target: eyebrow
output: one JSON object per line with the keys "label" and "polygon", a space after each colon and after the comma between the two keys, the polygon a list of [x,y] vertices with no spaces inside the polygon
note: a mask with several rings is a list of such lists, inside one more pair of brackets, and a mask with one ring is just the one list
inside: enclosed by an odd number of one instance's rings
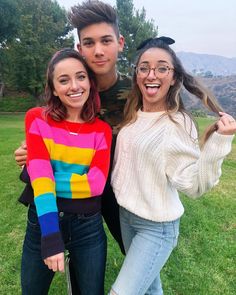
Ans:
{"label": "eyebrow", "polygon": [[[99,39],[107,38],[110,37],[108,38],[112,38],[115,36],[111,35],[104,35],[98,38],[101,38]],[[82,41],[86,41],[89,40],[87,41],[94,40],[94,38],[92,37],[86,37],[82,39]]]}
{"label": "eyebrow", "polygon": [[[169,65],[169,63],[167,61],[163,60],[157,60],[157,63],[165,63]],[[149,64],[149,61],[142,61],[141,64],[146,63],[144,64]]]}
{"label": "eyebrow", "polygon": [[[57,78],[66,77],[69,75],[67,74],[62,74],[57,77]],[[80,71],[76,72],[76,74],[80,74],[83,73],[87,75],[87,72],[85,71]]]}

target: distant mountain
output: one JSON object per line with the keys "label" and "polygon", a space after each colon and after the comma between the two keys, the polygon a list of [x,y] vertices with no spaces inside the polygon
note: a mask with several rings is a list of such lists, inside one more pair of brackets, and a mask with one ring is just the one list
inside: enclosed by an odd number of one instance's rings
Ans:
{"label": "distant mountain", "polygon": [[186,52],[177,52],[177,55],[187,70],[192,73],[199,74],[203,73],[210,72],[215,76],[223,76],[236,75],[236,57],[234,58],[229,58],[217,55],[201,54]]}
{"label": "distant mountain", "polygon": [[[233,76],[222,77],[218,77],[206,78],[200,77],[201,82],[214,94],[218,101],[225,111],[236,117],[236,75],[231,75]],[[183,100],[185,105],[188,110],[199,109],[203,109],[202,105],[199,101],[199,99],[196,99],[193,95],[189,94],[186,90],[184,91],[183,92]]]}

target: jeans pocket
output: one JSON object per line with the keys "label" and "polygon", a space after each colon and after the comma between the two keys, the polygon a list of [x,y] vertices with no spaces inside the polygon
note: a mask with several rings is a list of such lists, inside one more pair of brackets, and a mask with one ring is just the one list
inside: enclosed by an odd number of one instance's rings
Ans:
{"label": "jeans pocket", "polygon": [[28,217],[27,222],[30,227],[34,228],[38,228],[40,227],[37,214],[36,209],[35,207],[31,206],[30,206],[28,210]]}
{"label": "jeans pocket", "polygon": [[163,225],[163,232],[165,239],[169,241],[169,245],[172,250],[177,246],[179,233],[179,219],[176,220],[162,223]]}
{"label": "jeans pocket", "polygon": [[78,220],[83,221],[87,221],[91,220],[91,221],[96,219],[100,219],[98,218],[101,217],[101,213],[100,211],[98,212],[87,215],[81,214],[77,214],[77,216]]}

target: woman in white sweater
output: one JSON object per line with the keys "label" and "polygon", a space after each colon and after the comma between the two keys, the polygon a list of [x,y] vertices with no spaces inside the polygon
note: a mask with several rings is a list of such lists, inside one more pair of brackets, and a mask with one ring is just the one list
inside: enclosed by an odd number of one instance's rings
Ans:
{"label": "woman in white sweater", "polygon": [[[125,119],[117,139],[112,179],[112,184],[120,209],[122,236],[126,252],[126,257],[117,279],[112,287],[111,294],[122,295],[159,295],[163,294],[160,276],[160,272],[177,243],[179,231],[179,221],[184,211],[178,192],[182,192],[191,197],[198,197],[216,185],[221,174],[221,167],[224,157],[231,151],[231,143],[236,130],[236,122],[230,115],[223,113],[212,95],[207,92],[194,77],[186,73],[175,53],[169,46],[175,41],[167,37],[161,37],[146,40],[139,46],[133,82],[133,90],[125,111]],[[185,110],[179,93],[183,86],[210,109],[219,115],[219,120],[207,130],[201,150],[198,143],[198,135],[195,124],[191,117]]]}

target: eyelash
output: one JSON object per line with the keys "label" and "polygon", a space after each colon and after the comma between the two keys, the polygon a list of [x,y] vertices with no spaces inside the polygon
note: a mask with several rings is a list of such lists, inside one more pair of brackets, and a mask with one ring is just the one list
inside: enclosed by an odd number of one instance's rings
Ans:
{"label": "eyelash", "polygon": [[78,79],[78,80],[82,81],[86,79],[86,75],[81,75],[77,77]]}
{"label": "eyelash", "polygon": [[68,80],[64,79],[60,80],[59,79],[60,84],[66,84],[67,81],[68,83]]}
{"label": "eyelash", "polygon": [[85,46],[92,46],[93,44],[93,42],[88,41],[83,44]]}
{"label": "eyelash", "polygon": [[[92,47],[95,43],[92,41],[86,41],[88,42],[84,42],[83,45],[88,47]],[[112,42],[112,40],[110,39],[104,39],[100,41],[102,42],[101,43],[106,45]]]}
{"label": "eyelash", "polygon": [[[85,80],[87,76],[85,75],[81,75],[77,76],[77,79],[80,81],[84,81]],[[61,84],[65,84],[70,80],[66,79],[63,79],[59,81]]]}
{"label": "eyelash", "polygon": [[111,43],[113,41],[110,39],[105,39],[101,41],[103,42],[102,43],[108,44],[106,43]]}

